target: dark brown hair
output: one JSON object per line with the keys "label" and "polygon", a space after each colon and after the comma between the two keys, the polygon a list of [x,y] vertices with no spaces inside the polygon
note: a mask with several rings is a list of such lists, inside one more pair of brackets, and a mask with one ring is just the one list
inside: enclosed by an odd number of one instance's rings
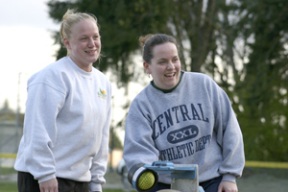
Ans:
{"label": "dark brown hair", "polygon": [[175,44],[177,48],[177,42],[175,38],[169,35],[165,34],[158,33],[156,34],[149,34],[144,36],[140,36],[139,38],[139,42],[142,50],[142,57],[145,62],[150,63],[153,56],[152,52],[154,47],[157,45],[163,44],[169,42]]}

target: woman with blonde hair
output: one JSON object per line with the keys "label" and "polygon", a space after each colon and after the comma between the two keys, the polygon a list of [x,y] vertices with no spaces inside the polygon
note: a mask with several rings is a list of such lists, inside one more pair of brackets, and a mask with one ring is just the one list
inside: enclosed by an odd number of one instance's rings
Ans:
{"label": "woman with blonde hair", "polygon": [[73,10],[67,10],[63,17],[60,31],[62,40],[67,50],[67,56],[62,58],[48,66],[32,76],[28,82],[28,95],[25,114],[23,136],[20,143],[16,161],[14,166],[18,173],[18,191],[21,192],[77,192],[102,191],[102,186],[105,182],[104,175],[106,171],[108,156],[108,148],[109,130],[111,114],[111,85],[109,81],[103,73],[92,66],[99,59],[101,51],[101,42],[97,20],[94,15],[86,13],[76,12]]}

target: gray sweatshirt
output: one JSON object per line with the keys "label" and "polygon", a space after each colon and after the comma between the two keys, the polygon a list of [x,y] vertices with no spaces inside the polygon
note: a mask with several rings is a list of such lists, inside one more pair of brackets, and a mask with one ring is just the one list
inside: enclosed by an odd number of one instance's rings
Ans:
{"label": "gray sweatshirt", "polygon": [[28,100],[27,98],[23,135],[20,144],[15,165],[16,170],[30,173],[40,182],[48,180],[52,178],[59,177],[78,181],[91,182],[90,187],[91,191],[102,191],[101,185],[105,182],[104,175],[106,171],[108,156],[108,149],[109,131],[111,111],[111,85],[107,78],[101,72],[93,67],[92,72],[87,72],[79,68],[69,57],[65,57],[50,65],[45,68],[31,77],[28,82]]}
{"label": "gray sweatshirt", "polygon": [[[209,76],[203,74],[190,72],[183,72],[181,80],[177,87],[169,92],[165,93],[157,88],[151,83],[136,96],[131,105],[126,120],[124,151],[124,157],[128,170],[135,170],[135,166],[142,164],[152,164],[152,162],[159,160],[167,160],[177,164],[197,164],[199,168],[199,183],[223,175],[223,180],[235,182],[236,178],[241,176],[245,162],[243,140],[241,131],[227,95]],[[159,176],[159,182],[170,183],[169,175],[164,174]]]}

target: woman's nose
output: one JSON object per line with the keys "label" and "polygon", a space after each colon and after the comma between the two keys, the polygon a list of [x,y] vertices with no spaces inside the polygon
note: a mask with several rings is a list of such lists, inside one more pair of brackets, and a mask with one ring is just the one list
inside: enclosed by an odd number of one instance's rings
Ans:
{"label": "woman's nose", "polygon": [[175,67],[173,63],[174,62],[168,62],[167,68],[169,69],[173,69]]}
{"label": "woman's nose", "polygon": [[88,45],[90,47],[94,46],[95,44],[93,38],[89,38]]}

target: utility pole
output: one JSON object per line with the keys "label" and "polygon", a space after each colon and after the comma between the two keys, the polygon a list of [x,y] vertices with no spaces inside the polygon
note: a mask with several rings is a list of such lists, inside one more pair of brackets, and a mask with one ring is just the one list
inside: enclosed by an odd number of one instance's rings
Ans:
{"label": "utility pole", "polygon": [[15,148],[15,152],[17,152],[20,139],[22,131],[20,125],[20,92],[21,78],[21,74],[23,73],[19,72],[18,75],[17,93],[17,100],[16,105],[17,103],[16,112],[16,134],[15,143],[16,141]]}

